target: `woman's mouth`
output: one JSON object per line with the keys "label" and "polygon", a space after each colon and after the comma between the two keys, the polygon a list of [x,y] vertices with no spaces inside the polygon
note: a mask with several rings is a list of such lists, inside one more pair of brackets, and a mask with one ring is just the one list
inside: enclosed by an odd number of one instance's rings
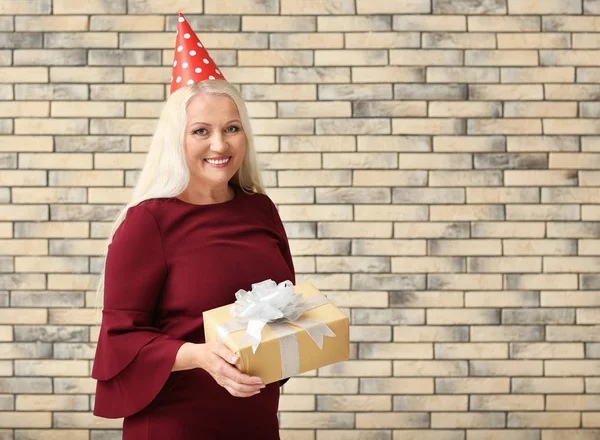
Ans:
{"label": "woman's mouth", "polygon": [[227,166],[231,158],[231,156],[227,156],[225,157],[220,157],[216,158],[204,159],[204,161],[211,165],[211,166],[219,168]]}

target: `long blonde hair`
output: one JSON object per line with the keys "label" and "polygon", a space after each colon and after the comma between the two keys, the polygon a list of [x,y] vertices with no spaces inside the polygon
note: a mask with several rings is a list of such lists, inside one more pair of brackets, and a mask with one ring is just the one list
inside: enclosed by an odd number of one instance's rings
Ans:
{"label": "long blonde hair", "polygon": [[[256,156],[248,113],[245,103],[238,91],[232,84],[224,80],[201,81],[181,88],[169,96],[163,108],[154,133],[145,162],[133,191],[131,199],[117,215],[108,238],[109,243],[126,216],[128,209],[150,199],[174,197],[179,195],[188,187],[190,180],[190,171],[185,160],[184,135],[187,123],[187,107],[192,98],[198,94],[228,96],[235,104],[239,112],[241,123],[247,139],[245,156],[240,168],[230,181],[246,192],[265,193]],[[103,293],[106,262],[105,258],[96,293],[96,307],[98,311],[100,298]]]}

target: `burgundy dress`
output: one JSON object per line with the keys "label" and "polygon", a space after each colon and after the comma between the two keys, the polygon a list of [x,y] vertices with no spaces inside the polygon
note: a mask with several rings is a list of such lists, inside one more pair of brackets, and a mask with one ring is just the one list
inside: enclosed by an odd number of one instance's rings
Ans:
{"label": "burgundy dress", "polygon": [[251,284],[270,278],[278,283],[288,279],[295,283],[294,270],[286,235],[275,205],[266,195],[246,193],[234,186],[236,195],[231,201],[207,205],[193,205],[175,198],[152,199],[130,208],[107,250],[103,318],[91,377],[98,379],[93,414],[107,418],[123,418],[123,440],[188,440],[250,438],[266,440],[279,439],[277,418],[280,382],[269,384],[257,395],[247,398],[234,397],[201,368],[171,372],[179,348],[186,342],[205,343],[202,312],[234,302],[238,289],[251,289]]}

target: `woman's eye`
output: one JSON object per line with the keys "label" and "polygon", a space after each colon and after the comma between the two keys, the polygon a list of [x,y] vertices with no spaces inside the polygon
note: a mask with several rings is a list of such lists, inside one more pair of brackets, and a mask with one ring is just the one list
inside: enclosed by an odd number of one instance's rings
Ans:
{"label": "woman's eye", "polygon": [[201,135],[205,135],[207,132],[207,130],[203,128],[197,130],[196,129],[195,134]]}
{"label": "woman's eye", "polygon": [[239,131],[239,127],[235,126],[230,126],[226,128],[225,131],[229,133],[233,133]]}

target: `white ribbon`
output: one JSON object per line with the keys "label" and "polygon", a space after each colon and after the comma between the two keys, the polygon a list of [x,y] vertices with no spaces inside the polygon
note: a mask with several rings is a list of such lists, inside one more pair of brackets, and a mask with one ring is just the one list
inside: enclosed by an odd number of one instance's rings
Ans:
{"label": "white ribbon", "polygon": [[278,284],[271,280],[266,280],[252,285],[251,291],[239,290],[236,294],[236,301],[229,311],[235,320],[218,326],[216,330],[218,342],[223,342],[228,334],[241,330],[246,329],[246,333],[240,342],[240,346],[247,342],[251,342],[254,354],[262,340],[262,330],[266,325],[277,334],[280,343],[282,367],[282,378],[291,377],[299,372],[299,348],[296,332],[288,324],[293,324],[302,328],[322,350],[324,336],[334,337],[335,333],[324,322],[302,318],[301,315],[307,311],[330,302],[324,295],[317,295],[305,300],[301,293],[295,293],[291,282],[287,280]]}

